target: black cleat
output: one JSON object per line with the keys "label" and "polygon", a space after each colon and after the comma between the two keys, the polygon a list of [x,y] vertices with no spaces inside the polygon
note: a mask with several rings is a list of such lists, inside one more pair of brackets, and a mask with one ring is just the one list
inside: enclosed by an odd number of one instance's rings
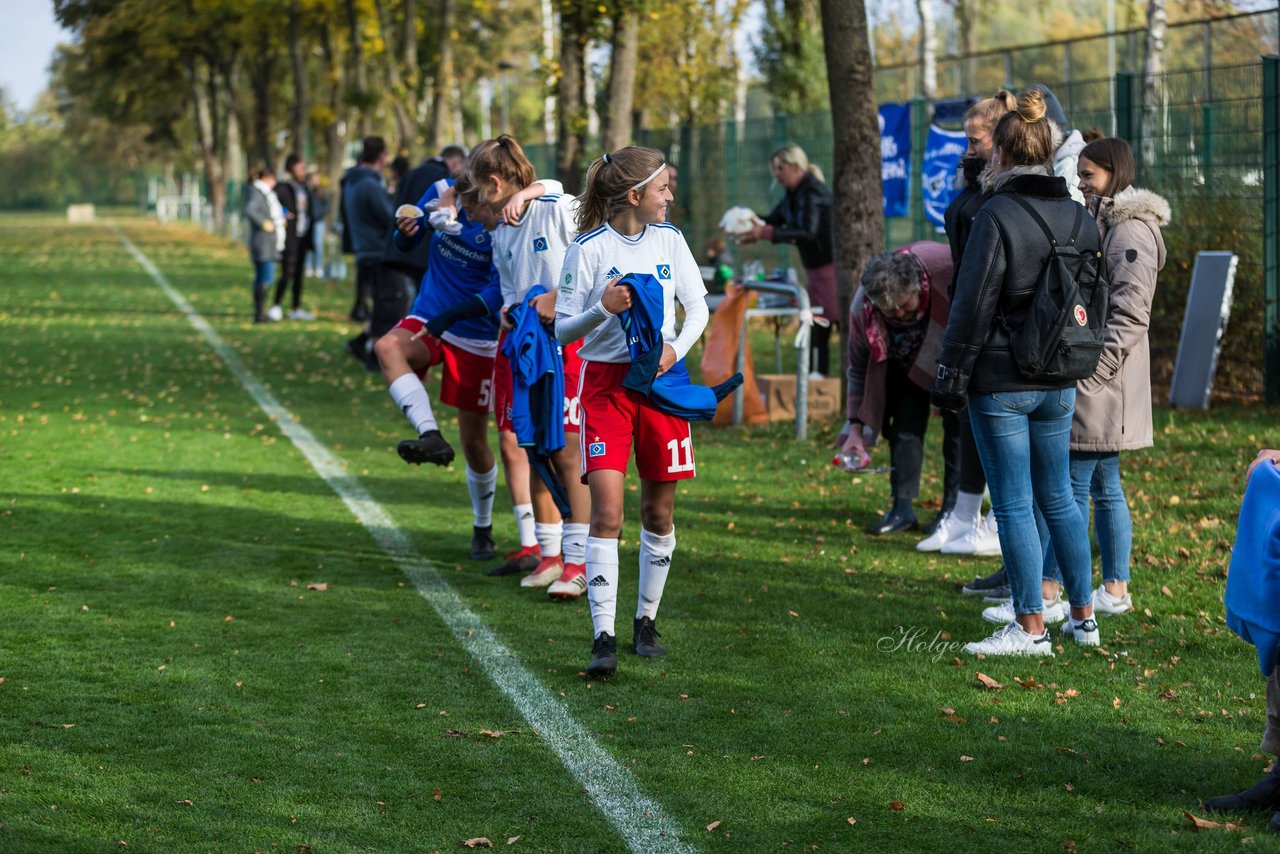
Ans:
{"label": "black cleat", "polygon": [[596,636],[593,647],[592,658],[586,670],[588,677],[599,678],[605,678],[614,675],[617,663],[616,652],[616,637],[603,632]]}
{"label": "black cleat", "polygon": [[518,574],[527,574],[536,569],[541,560],[541,552],[539,546],[524,547],[508,553],[504,556],[504,563],[489,570],[485,575],[496,577]]}
{"label": "black cleat", "polygon": [[999,569],[987,576],[976,576],[972,582],[964,585],[961,591],[963,595],[982,596],[996,596],[1009,588],[1007,572],[1003,564]]}
{"label": "black cleat", "polygon": [[496,556],[496,545],[491,532],[491,526],[473,526],[473,536],[471,544],[470,559],[477,561],[485,561],[490,560]]}
{"label": "black cleat", "polygon": [[417,440],[406,440],[399,443],[397,449],[399,456],[406,462],[412,464],[419,464],[427,462],[443,466],[450,464],[455,459],[455,452],[443,437],[439,430],[431,430],[424,432]]}
{"label": "black cleat", "polygon": [[654,621],[648,617],[636,618],[634,622],[633,641],[634,650],[637,655],[645,657],[665,657],[666,651],[659,641],[659,635]]}
{"label": "black cleat", "polygon": [[1269,811],[1280,811],[1280,762],[1269,773],[1251,787],[1243,792],[1209,798],[1204,801],[1204,805],[1207,810],[1220,812]]}
{"label": "black cleat", "polygon": [[910,515],[890,509],[884,516],[880,522],[868,527],[867,532],[873,535],[880,535],[905,531],[913,531],[918,529],[919,525],[917,520],[913,513]]}

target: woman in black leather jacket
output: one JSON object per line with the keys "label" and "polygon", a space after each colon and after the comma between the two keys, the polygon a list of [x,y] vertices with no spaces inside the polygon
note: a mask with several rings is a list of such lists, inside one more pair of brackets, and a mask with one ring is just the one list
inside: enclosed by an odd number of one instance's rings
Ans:
{"label": "woman in black leather jacket", "polygon": [[1033,513],[1033,498],[1045,517],[1071,605],[1063,636],[1080,644],[1097,645],[1100,641],[1092,610],[1091,559],[1087,529],[1074,501],[1069,472],[1069,442],[1075,398],[1075,381],[1029,381],[1020,374],[1011,351],[1011,337],[1024,323],[1051,246],[1040,227],[1018,199],[1030,205],[1048,226],[1058,243],[1066,245],[1077,228],[1076,245],[1083,251],[1096,253],[1101,245],[1096,225],[1071,198],[1064,180],[1051,174],[1054,140],[1041,91],[1033,88],[1019,94],[1016,111],[1001,117],[993,134],[993,193],[974,218],[955,286],[952,307],[932,393],[936,405],[957,410],[967,402],[973,431],[989,483],[1013,600],[1013,620],[983,641],[965,645],[966,653],[994,655],[1053,655],[1052,641],[1045,628],[1046,610],[1062,612],[1061,602],[1045,603],[1041,596],[1043,552]]}
{"label": "woman in black leather jacket", "polygon": [[833,257],[832,194],[823,182],[821,169],[809,162],[807,155],[798,145],[788,144],[772,153],[770,163],[773,176],[786,190],[786,195],[763,219],[765,225],[757,226],[739,237],[740,244],[763,239],[776,243],[790,243],[797,247],[806,276],[806,288],[812,306],[821,306],[830,325],[815,324],[811,329],[812,369],[823,376],[829,375],[829,343],[832,326],[837,325],[840,317]]}

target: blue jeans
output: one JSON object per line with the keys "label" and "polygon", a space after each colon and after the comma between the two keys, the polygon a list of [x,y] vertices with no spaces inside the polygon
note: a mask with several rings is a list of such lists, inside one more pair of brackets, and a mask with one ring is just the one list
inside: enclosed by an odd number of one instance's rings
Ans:
{"label": "blue jeans", "polygon": [[[1072,451],[1070,455],[1071,480],[1076,502],[1083,519],[1088,520],[1090,497],[1093,501],[1095,532],[1101,556],[1103,580],[1128,582],[1130,578],[1130,558],[1132,542],[1132,524],[1130,512],[1121,482],[1118,452],[1101,453]],[[1061,583],[1062,579],[1054,554],[1050,551],[1045,558],[1044,579]]]}
{"label": "blue jeans", "polygon": [[309,266],[316,271],[320,276],[324,276],[324,241],[326,226],[325,220],[319,220],[311,224],[311,232],[313,260]]}
{"label": "blue jeans", "polygon": [[974,436],[987,476],[1016,615],[1042,612],[1041,581],[1044,561],[1042,540],[1035,517],[1035,506],[1042,512],[1054,552],[1065,571],[1067,593],[1072,605],[1082,606],[1091,604],[1091,560],[1086,528],[1076,504],[1070,481],[1069,442],[1075,399],[1075,387],[1059,390],[1023,390],[971,395],[969,408]]}
{"label": "blue jeans", "polygon": [[263,287],[270,286],[274,281],[274,261],[262,261],[260,262],[253,262],[255,274],[254,283],[255,287]]}

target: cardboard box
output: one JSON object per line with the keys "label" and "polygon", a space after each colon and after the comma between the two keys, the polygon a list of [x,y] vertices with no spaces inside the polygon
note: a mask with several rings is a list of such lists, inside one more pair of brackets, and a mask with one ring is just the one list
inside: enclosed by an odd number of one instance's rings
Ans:
{"label": "cardboard box", "polygon": [[[769,421],[794,421],[796,416],[795,410],[797,377],[793,374],[761,374],[756,376],[756,382],[762,397]],[[809,379],[808,386],[808,418],[812,421],[834,420],[840,410],[841,387],[839,378]]]}

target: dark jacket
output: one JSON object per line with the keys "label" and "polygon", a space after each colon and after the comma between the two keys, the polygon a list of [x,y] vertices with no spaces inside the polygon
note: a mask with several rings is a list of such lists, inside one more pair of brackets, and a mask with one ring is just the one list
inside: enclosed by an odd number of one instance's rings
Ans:
{"label": "dark jacket", "polygon": [[1045,383],[1028,381],[1021,376],[1010,350],[1010,331],[1015,333],[1023,326],[1050,248],[1044,234],[1029,214],[1009,196],[1020,194],[1038,211],[1060,243],[1067,244],[1078,212],[1085,213],[1076,244],[1082,251],[1099,251],[1101,242],[1096,224],[1069,195],[1064,179],[1027,168],[998,178],[994,192],[975,217],[954,286],[951,310],[933,391],[936,402],[954,404],[965,392],[988,393],[1005,390],[1066,388],[1075,384],[1070,380]]}
{"label": "dark jacket", "polygon": [[[429,188],[438,180],[449,177],[448,169],[441,158],[428,158],[417,167],[407,172],[398,183],[393,209],[406,204],[416,205]],[[413,277],[416,282],[421,280],[428,266],[430,240],[423,240],[416,244],[412,250],[406,252],[394,241],[394,231],[388,235],[383,262]]]}
{"label": "dark jacket", "polygon": [[763,218],[765,223],[773,227],[772,242],[793,244],[797,247],[804,269],[822,268],[833,262],[832,197],[829,189],[813,175],[807,174],[793,190],[788,190],[782,200]]}
{"label": "dark jacket", "polygon": [[349,170],[344,181],[343,196],[344,228],[350,233],[353,249],[359,261],[382,261],[388,234],[394,224],[394,207],[383,183],[381,174],[371,167],[359,165]]}
{"label": "dark jacket", "polygon": [[309,189],[311,219],[313,223],[323,221],[328,217],[330,206],[330,196],[327,190],[317,187],[313,187]]}
{"label": "dark jacket", "polygon": [[[278,182],[276,186],[276,195],[286,213],[286,247],[296,244],[301,239],[305,239],[309,233],[310,221],[306,231],[300,233],[297,228],[298,222],[298,203],[295,185],[288,177]],[[309,205],[308,210],[308,221],[312,215]],[[306,199],[310,202],[309,193]]]}
{"label": "dark jacket", "polygon": [[963,257],[964,247],[972,227],[973,218],[987,200],[988,194],[983,191],[980,185],[980,177],[987,167],[987,162],[977,157],[963,157],[960,163],[960,181],[962,188],[961,193],[954,198],[944,213],[944,226],[948,239],[954,269],[958,271]]}

